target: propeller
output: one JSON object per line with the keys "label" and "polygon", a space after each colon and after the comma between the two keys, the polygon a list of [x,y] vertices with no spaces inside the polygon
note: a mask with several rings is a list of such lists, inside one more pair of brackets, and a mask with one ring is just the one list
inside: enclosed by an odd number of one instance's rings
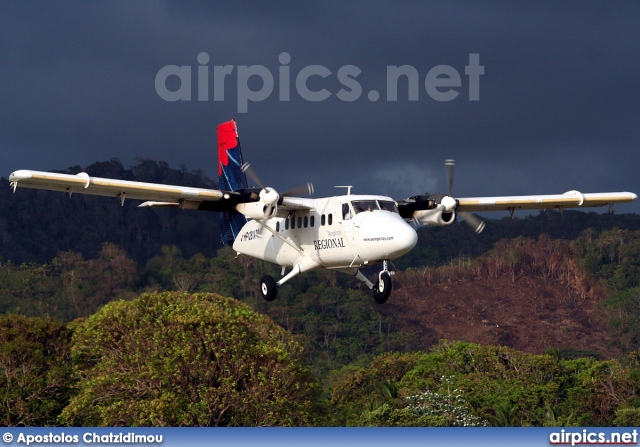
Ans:
{"label": "propeller", "polygon": [[256,186],[260,187],[262,189],[266,188],[265,187],[263,183],[257,175],[249,162],[245,162],[241,167],[242,172],[248,175],[255,182]]}
{"label": "propeller", "polygon": [[[451,159],[446,159],[445,164],[448,190],[449,196],[442,199],[441,204],[444,205],[447,210],[452,211],[457,206],[457,202],[453,198],[452,193],[454,173],[455,161]],[[485,227],[485,222],[473,215],[467,212],[462,211],[458,213],[464,220],[474,231],[476,234],[480,234]]]}
{"label": "propeller", "polygon": [[249,176],[256,185],[261,188],[259,196],[261,201],[265,204],[264,215],[262,221],[262,225],[274,212],[274,207],[277,211],[277,205],[281,197],[304,194],[307,195],[312,195],[314,192],[314,188],[312,182],[290,189],[280,195],[274,188],[266,187],[248,161],[241,166],[242,172]]}
{"label": "propeller", "polygon": [[453,179],[454,175],[455,161],[452,159],[448,159],[446,160],[445,161],[445,165],[447,181],[448,190],[449,196],[452,196]]}
{"label": "propeller", "polygon": [[306,195],[313,195],[314,191],[314,187],[312,183],[308,182],[307,184],[298,186],[299,187],[293,188],[281,194],[284,196],[289,196],[305,194]]}

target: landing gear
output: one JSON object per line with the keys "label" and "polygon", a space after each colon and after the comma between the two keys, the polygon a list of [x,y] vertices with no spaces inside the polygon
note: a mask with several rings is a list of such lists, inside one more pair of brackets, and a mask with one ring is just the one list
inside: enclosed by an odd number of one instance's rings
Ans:
{"label": "landing gear", "polygon": [[392,283],[391,276],[393,276],[394,272],[388,270],[388,260],[383,260],[383,270],[378,275],[378,281],[374,284],[356,268],[338,269],[341,272],[353,275],[368,286],[373,292],[373,297],[377,304],[381,304],[385,303],[391,294],[392,288]]}
{"label": "landing gear", "polygon": [[392,290],[392,283],[390,274],[386,271],[382,271],[379,276],[379,279],[376,283],[373,288],[373,296],[376,303],[381,304],[385,303],[389,297]]}
{"label": "landing gear", "polygon": [[378,280],[373,287],[373,296],[376,303],[381,304],[385,303],[389,297],[393,288],[392,283],[391,276],[395,273],[388,270],[388,261],[384,259],[383,264],[383,270],[379,274]]}
{"label": "landing gear", "polygon": [[260,289],[262,296],[267,302],[271,302],[276,298],[277,288],[275,280],[269,275],[266,275],[261,278],[260,283]]}
{"label": "landing gear", "polygon": [[[270,276],[268,275],[263,276],[260,281],[260,291],[264,299],[269,302],[273,301],[276,297],[277,292],[277,288],[283,284],[290,279],[298,275],[302,270],[299,264],[296,264],[288,274],[282,278],[277,282]],[[283,274],[284,272],[284,266],[283,268]]]}

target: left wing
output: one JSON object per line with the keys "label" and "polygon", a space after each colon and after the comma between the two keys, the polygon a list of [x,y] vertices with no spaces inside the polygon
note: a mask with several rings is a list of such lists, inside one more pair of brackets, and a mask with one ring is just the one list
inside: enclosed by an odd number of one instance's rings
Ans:
{"label": "left wing", "polygon": [[196,209],[202,204],[208,202],[217,202],[221,200],[230,199],[235,193],[216,190],[139,182],[93,177],[84,172],[75,175],[25,170],[19,170],[12,173],[9,178],[11,186],[14,190],[19,187],[67,192],[71,194],[75,193],[96,195],[120,198],[122,203],[127,199],[132,199],[152,201],[150,205],[161,204],[165,206],[186,207]]}
{"label": "left wing", "polygon": [[[126,199],[145,200],[139,207],[162,207],[227,212],[236,210],[252,218],[263,218],[265,203],[262,203],[259,189],[244,189],[237,191],[227,191],[131,181],[93,177],[84,172],[75,175],[25,170],[20,170],[12,173],[9,178],[11,186],[15,191],[17,187],[58,191],[69,193],[86,194],[120,198],[122,204]],[[315,200],[295,197],[277,195],[277,208],[286,215],[291,211],[312,209],[315,205]]]}
{"label": "left wing", "polygon": [[485,211],[508,210],[510,211],[522,209],[530,210],[534,209],[598,207],[618,203],[624,203],[633,201],[637,198],[636,194],[628,192],[598,193],[581,193],[577,191],[570,191],[563,194],[545,195],[490,197],[456,198],[457,203],[456,210],[463,212],[468,211]]}

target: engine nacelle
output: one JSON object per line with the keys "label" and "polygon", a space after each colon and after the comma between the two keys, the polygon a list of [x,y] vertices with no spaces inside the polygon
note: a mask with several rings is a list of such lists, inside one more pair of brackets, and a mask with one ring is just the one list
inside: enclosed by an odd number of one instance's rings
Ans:
{"label": "engine nacelle", "polygon": [[[240,213],[246,216],[247,218],[257,220],[268,219],[275,216],[277,212],[277,205],[273,205],[270,207],[260,200],[261,201],[248,203],[243,203],[236,205],[235,209]],[[271,212],[266,216],[267,211]]]}
{"label": "engine nacelle", "polygon": [[413,213],[411,222],[417,227],[428,226],[444,226],[452,224],[455,220],[456,215],[455,210],[447,211],[443,205],[438,205],[436,208],[427,210],[418,210]]}

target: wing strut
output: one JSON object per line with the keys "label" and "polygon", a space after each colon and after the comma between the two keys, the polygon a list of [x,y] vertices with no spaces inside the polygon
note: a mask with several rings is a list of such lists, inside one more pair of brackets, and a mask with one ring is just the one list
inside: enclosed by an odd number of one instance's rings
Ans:
{"label": "wing strut", "polygon": [[284,237],[268,226],[268,225],[264,224],[262,228],[265,228],[275,236],[295,249],[298,253],[303,254],[303,250],[295,244],[289,239]]}

